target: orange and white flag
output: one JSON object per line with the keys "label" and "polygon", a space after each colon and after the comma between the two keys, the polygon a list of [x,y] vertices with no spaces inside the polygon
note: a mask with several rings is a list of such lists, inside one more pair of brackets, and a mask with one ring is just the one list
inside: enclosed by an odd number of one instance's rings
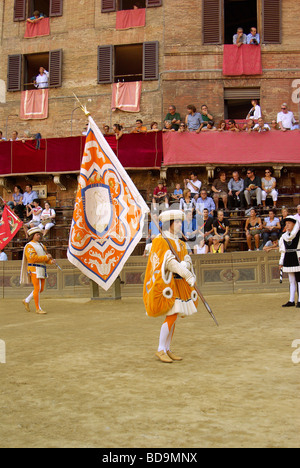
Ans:
{"label": "orange and white flag", "polygon": [[143,235],[143,231],[145,216],[150,210],[92,118],[89,115],[89,124],[81,167],[67,254],[69,261],[88,277],[100,285],[103,289],[108,290],[119,274],[128,258]]}

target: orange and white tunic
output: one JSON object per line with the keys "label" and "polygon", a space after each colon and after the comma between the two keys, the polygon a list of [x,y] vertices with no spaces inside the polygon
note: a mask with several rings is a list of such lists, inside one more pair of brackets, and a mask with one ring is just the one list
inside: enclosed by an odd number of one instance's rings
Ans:
{"label": "orange and white tunic", "polygon": [[49,259],[47,255],[47,251],[46,247],[42,243],[32,241],[27,243],[24,249],[23,257],[22,262],[20,283],[30,283],[30,275],[34,273],[37,279],[45,279],[47,276],[46,268],[45,264],[51,263],[51,259]]}
{"label": "orange and white tunic", "polygon": [[190,286],[180,275],[180,270],[183,266],[185,272],[188,268],[192,275],[194,274],[191,259],[187,251],[185,243],[176,236],[165,230],[164,236],[166,236],[179,257],[181,264],[176,260],[166,240],[160,235],[153,239],[151,251],[149,255],[145,276],[143,294],[143,298],[146,310],[148,316],[157,317],[163,315],[169,315],[178,314],[183,316],[190,315],[197,312],[198,296],[194,288]]}

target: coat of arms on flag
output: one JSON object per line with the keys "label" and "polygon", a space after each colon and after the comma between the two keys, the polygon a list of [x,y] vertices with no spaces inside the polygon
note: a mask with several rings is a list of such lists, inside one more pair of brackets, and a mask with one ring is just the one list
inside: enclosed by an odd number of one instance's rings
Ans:
{"label": "coat of arms on flag", "polygon": [[137,189],[91,117],[89,117],[89,124],[82,161],[69,241],[68,254],[69,261],[81,270],[84,274],[97,283],[107,291],[119,274],[125,263],[142,236],[145,214],[150,210]]}
{"label": "coat of arms on flag", "polygon": [[0,250],[4,249],[5,246],[11,241],[18,231],[23,224],[21,220],[17,217],[13,211],[12,212],[6,204],[3,210],[2,217],[0,220]]}

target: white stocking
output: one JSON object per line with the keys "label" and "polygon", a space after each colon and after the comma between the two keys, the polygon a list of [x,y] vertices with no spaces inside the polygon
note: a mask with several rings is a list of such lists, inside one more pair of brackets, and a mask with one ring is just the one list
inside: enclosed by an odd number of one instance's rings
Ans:
{"label": "white stocking", "polygon": [[169,333],[168,338],[167,336],[166,347],[166,351],[170,351],[170,347],[172,338],[174,332],[175,324],[173,324]]}
{"label": "white stocking", "polygon": [[297,289],[297,285],[294,273],[290,273],[288,274],[290,286],[290,302],[294,302],[295,300],[295,296]]}
{"label": "white stocking", "polygon": [[26,303],[28,303],[32,300],[33,296],[33,290],[25,300]]}
{"label": "white stocking", "polygon": [[162,325],[160,333],[159,344],[158,351],[162,351],[162,349],[165,353],[167,350],[167,342],[169,334],[169,329],[167,321],[166,323],[165,321]]}

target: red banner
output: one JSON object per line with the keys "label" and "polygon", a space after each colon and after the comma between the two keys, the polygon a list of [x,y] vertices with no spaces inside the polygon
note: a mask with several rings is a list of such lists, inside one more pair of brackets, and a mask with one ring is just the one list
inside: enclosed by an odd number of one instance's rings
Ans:
{"label": "red banner", "polygon": [[142,27],[145,26],[145,20],[146,10],[144,7],[143,9],[121,10],[116,12],[116,30],[121,30],[138,27]]}
{"label": "red banner", "polygon": [[45,36],[50,35],[50,25],[49,18],[43,18],[33,23],[27,21],[26,24],[26,28],[24,36],[24,38],[31,38],[41,36]]}
{"label": "red banner", "polygon": [[31,119],[46,119],[48,116],[48,88],[43,88],[45,89],[41,89],[22,91],[21,95],[20,114],[20,119],[28,120]]}
{"label": "red banner", "polygon": [[6,245],[11,241],[18,231],[23,224],[21,220],[9,209],[7,205],[5,205],[0,222],[0,250],[3,250]]}
{"label": "red banner", "polygon": [[242,75],[258,75],[262,74],[261,50],[260,45],[250,45],[244,44],[239,47],[236,45],[224,45],[223,58],[223,75],[239,76]]}

